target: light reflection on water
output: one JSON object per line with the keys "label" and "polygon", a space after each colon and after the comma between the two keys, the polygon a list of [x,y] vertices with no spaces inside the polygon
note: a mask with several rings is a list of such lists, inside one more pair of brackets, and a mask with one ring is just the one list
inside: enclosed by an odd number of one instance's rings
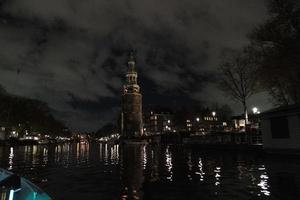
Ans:
{"label": "light reflection on water", "polygon": [[199,171],[195,172],[195,174],[199,175],[200,178],[199,179],[200,181],[204,181],[204,176],[205,174],[203,170],[203,166],[201,157],[199,157],[198,165]]}
{"label": "light reflection on water", "polygon": [[166,161],[165,166],[166,166],[169,173],[169,175],[167,177],[168,180],[172,181],[173,180],[172,178],[173,174],[172,167],[173,169],[172,158],[172,154],[169,149],[169,147],[167,147],[166,150],[165,154],[166,156]]}
{"label": "light reflection on water", "polygon": [[12,170],[13,168],[13,159],[14,155],[13,151],[13,147],[10,147],[9,161],[9,166],[8,170]]}
{"label": "light reflection on water", "polygon": [[218,199],[281,199],[299,199],[299,176],[300,162],[282,162],[277,160],[268,159],[256,153],[211,152],[191,150],[180,147],[170,147],[139,145],[132,145],[122,146],[109,144],[82,142],[78,143],[57,145],[40,145],[9,147],[0,147],[0,166],[24,176],[28,178],[38,185],[56,199],[86,199],[90,198],[101,199]]}
{"label": "light reflection on water", "polygon": [[220,185],[220,181],[221,175],[220,176],[221,172],[221,167],[216,167],[214,171],[215,173],[215,186],[216,186]]}
{"label": "light reflection on water", "polygon": [[[263,167],[259,167],[258,170],[262,172],[260,176],[260,181],[257,185],[261,188],[260,192],[266,196],[270,196],[271,194],[269,190],[270,186],[269,187],[268,181],[269,177],[268,176],[267,171],[264,165],[261,166]],[[262,194],[258,194],[259,197]]]}

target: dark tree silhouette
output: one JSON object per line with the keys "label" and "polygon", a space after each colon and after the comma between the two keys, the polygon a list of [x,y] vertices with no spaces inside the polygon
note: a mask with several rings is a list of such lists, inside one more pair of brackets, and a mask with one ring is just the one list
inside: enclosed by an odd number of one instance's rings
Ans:
{"label": "dark tree silhouette", "polygon": [[224,60],[219,68],[220,74],[220,88],[228,95],[233,99],[241,103],[243,106],[246,123],[248,123],[247,100],[256,92],[257,80],[257,68],[255,64],[255,59],[249,54],[247,49],[243,50],[245,51],[240,52],[236,52],[232,51],[231,56]]}
{"label": "dark tree silhouette", "polygon": [[63,123],[55,119],[51,113],[51,110],[46,103],[36,100],[26,98],[12,95],[8,94],[0,85],[0,121],[2,126],[9,127],[17,127],[21,133],[26,130],[33,131],[55,135],[66,135],[70,134],[66,131],[66,128]]}
{"label": "dark tree silhouette", "polygon": [[268,91],[273,98],[275,104],[282,105],[287,104],[300,103],[300,25],[300,3],[296,0],[270,0],[268,5],[269,17],[266,22],[257,27],[250,35],[252,52],[251,52],[257,59],[257,64],[259,67],[259,77],[261,85]]}
{"label": "dark tree silhouette", "polygon": [[118,129],[116,125],[112,123],[108,123],[104,124],[96,133],[97,138],[98,137],[102,137],[109,136],[116,133]]}

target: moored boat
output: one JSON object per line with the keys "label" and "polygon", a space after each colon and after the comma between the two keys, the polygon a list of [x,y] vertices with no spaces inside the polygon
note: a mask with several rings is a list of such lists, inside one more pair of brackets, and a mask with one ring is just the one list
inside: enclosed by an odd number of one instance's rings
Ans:
{"label": "moored boat", "polygon": [[0,169],[0,196],[1,200],[51,200],[51,199],[48,195],[35,185],[26,179],[8,171],[3,169]]}

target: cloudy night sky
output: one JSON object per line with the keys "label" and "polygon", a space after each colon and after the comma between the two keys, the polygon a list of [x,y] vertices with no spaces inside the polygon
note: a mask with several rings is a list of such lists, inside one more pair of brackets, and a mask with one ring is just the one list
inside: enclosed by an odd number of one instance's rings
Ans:
{"label": "cloudy night sky", "polygon": [[[231,105],[235,113],[242,113],[242,108],[218,90],[215,84],[217,77],[215,73],[223,55],[230,49],[239,49],[248,43],[247,34],[256,26],[263,22],[267,18],[265,1],[259,0],[228,0],[224,1],[216,0],[155,0],[149,1],[137,0],[3,0],[0,3],[0,83],[9,93],[22,96],[41,100],[48,103],[56,117],[64,121],[74,130],[95,130],[107,122],[115,119],[120,109],[120,95],[126,69],[128,50],[132,48],[137,50],[137,68],[143,97],[144,105],[161,103],[186,104],[197,102],[207,106],[213,103],[227,104]],[[266,94],[260,93],[252,98],[249,103],[249,107],[256,106],[264,110],[270,108]]]}

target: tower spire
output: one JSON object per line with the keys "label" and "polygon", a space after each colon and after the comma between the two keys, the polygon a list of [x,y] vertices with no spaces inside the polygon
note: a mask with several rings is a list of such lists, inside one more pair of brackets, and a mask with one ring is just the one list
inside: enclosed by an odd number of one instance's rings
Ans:
{"label": "tower spire", "polygon": [[129,72],[136,72],[135,65],[135,57],[134,52],[132,49],[129,54],[128,63],[128,68]]}

